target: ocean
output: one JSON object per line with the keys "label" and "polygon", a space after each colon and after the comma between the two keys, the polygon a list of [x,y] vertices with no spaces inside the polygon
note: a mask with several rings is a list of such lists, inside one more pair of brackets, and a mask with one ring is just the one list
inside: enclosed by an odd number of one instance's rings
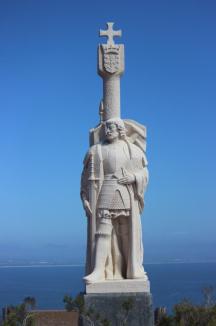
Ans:
{"label": "ocean", "polygon": [[[65,294],[74,296],[85,289],[82,280],[84,270],[84,266],[39,266],[17,267],[4,267],[0,266],[0,309],[6,305],[12,304],[14,305],[20,303],[25,297],[30,296],[36,297],[37,309],[61,309],[64,307],[63,298]],[[185,298],[191,300],[195,303],[203,303],[202,288],[209,286],[213,286],[216,290],[216,263],[180,263],[176,264],[146,264],[145,267],[151,283],[151,291],[153,295],[154,307],[162,306],[166,306],[170,312],[173,305]]]}

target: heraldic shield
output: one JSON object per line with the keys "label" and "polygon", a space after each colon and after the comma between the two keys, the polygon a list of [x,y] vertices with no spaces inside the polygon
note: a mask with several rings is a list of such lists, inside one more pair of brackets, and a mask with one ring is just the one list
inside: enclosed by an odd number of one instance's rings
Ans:
{"label": "heraldic shield", "polygon": [[107,72],[112,73],[114,73],[118,71],[120,67],[120,59],[119,48],[115,47],[117,48],[113,48],[109,49],[104,48],[104,68]]}

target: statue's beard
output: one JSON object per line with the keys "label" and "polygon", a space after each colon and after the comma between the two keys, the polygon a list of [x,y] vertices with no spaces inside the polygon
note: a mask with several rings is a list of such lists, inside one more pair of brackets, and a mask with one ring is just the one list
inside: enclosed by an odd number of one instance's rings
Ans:
{"label": "statue's beard", "polygon": [[106,135],[106,139],[109,141],[115,140],[119,139],[119,135],[117,133],[117,135],[113,133],[107,133]]}

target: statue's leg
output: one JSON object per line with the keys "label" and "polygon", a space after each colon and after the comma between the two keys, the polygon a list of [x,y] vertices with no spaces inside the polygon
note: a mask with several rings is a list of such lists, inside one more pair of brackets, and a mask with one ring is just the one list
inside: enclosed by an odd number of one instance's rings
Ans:
{"label": "statue's leg", "polygon": [[105,219],[101,218],[96,236],[96,243],[95,260],[95,264],[93,272],[85,277],[84,276],[84,280],[88,283],[93,283],[99,281],[101,281],[105,279],[105,267],[108,256],[111,250],[111,242],[112,224],[110,219]]}
{"label": "statue's leg", "polygon": [[129,244],[129,240],[128,235],[129,237],[129,232],[128,217],[126,216],[122,216],[118,217],[118,233],[120,245],[121,250],[123,258],[123,274],[126,279],[127,266],[128,260]]}
{"label": "statue's leg", "polygon": [[113,263],[113,278],[116,279],[123,279],[124,277],[124,259],[121,248],[121,244],[118,233],[119,226],[118,223],[118,218],[114,218],[116,219],[113,219],[113,227],[114,225],[112,236],[112,246],[111,251],[112,249]]}

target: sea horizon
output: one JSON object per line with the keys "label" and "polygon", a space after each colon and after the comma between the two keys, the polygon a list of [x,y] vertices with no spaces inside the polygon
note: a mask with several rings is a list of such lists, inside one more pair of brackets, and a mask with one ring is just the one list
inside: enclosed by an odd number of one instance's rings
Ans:
{"label": "sea horizon", "polygon": [[[45,261],[41,262],[34,262],[36,263],[27,262],[24,264],[12,263],[8,264],[2,263],[0,261],[0,268],[25,268],[38,267],[42,268],[51,267],[84,267],[85,265],[86,264],[76,263],[62,263],[48,262]],[[154,265],[173,264],[212,264],[216,263],[216,260],[207,260],[193,261],[181,260],[183,261],[177,260],[175,261],[167,261],[151,262],[147,262],[143,265]]]}

